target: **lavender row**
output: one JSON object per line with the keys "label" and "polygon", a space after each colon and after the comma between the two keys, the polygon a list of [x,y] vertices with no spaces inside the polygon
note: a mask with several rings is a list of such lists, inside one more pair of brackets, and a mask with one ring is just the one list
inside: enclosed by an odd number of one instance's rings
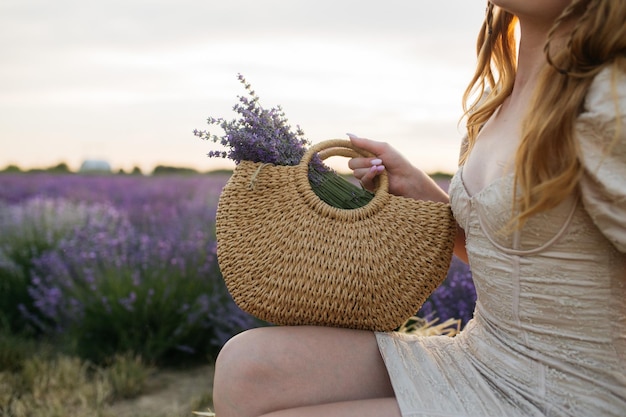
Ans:
{"label": "lavender row", "polygon": [[[257,325],[256,321],[235,306],[224,287],[217,264],[214,228],[217,199],[227,176],[158,177],[49,175],[0,175],[0,276],[7,290],[0,297],[4,312],[14,310],[8,317],[19,324],[11,326],[13,332],[28,325],[34,333],[71,341],[73,347],[81,356],[100,361],[117,352],[135,351],[149,360],[162,361],[183,356],[205,356],[215,353],[233,333]],[[19,305],[6,306],[15,300]]]}
{"label": "lavender row", "polygon": [[[160,176],[97,176],[30,174],[2,174],[0,179],[0,278],[4,282],[0,305],[14,329],[29,326],[36,332],[73,338],[79,351],[85,356],[103,357],[117,350],[138,350],[140,346],[147,357],[158,359],[183,352],[207,354],[206,349],[216,350],[234,333],[258,324],[235,306],[225,290],[217,264],[214,231],[217,200],[228,175]],[[418,315],[444,321],[450,318],[462,319],[463,325],[471,318],[475,301],[475,293],[469,270],[463,263],[455,259],[445,282],[428,300]]]}

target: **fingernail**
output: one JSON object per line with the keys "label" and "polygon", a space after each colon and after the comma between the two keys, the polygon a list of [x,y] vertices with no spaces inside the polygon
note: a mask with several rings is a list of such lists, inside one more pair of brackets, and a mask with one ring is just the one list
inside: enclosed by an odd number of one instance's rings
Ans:
{"label": "fingernail", "polygon": [[385,168],[384,165],[379,165],[375,166],[375,167],[378,172],[382,172]]}
{"label": "fingernail", "polygon": [[377,170],[378,166],[373,166],[370,168],[370,172],[377,172]]}
{"label": "fingernail", "polygon": [[371,162],[371,165],[378,165],[382,164],[382,160],[377,158],[378,159],[373,159],[369,162]]}
{"label": "fingernail", "polygon": [[357,135],[350,133],[346,133],[346,135],[350,138],[357,138]]}

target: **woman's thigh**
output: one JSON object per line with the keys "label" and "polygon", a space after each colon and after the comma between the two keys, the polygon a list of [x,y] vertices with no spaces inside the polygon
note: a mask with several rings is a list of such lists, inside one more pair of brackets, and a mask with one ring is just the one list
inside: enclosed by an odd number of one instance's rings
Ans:
{"label": "woman's thigh", "polygon": [[278,410],[321,404],[376,398],[393,397],[393,392],[384,363],[380,355],[374,332],[334,328],[302,326],[298,327],[269,327],[250,330],[236,336],[225,345],[217,359],[214,383],[214,402],[217,416],[224,417],[239,415],[259,415]]}
{"label": "woman's thigh", "polygon": [[308,406],[282,410],[263,415],[262,417],[317,417],[321,416],[330,417],[402,417],[396,400],[393,396],[386,398],[380,398],[351,401]]}

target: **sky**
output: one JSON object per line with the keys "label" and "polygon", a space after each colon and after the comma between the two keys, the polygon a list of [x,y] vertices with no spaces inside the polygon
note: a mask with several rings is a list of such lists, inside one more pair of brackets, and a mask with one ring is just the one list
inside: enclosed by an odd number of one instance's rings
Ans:
{"label": "sky", "polygon": [[0,5],[0,169],[12,163],[24,169],[49,167],[63,162],[77,170],[85,159],[105,159],[116,170],[137,167],[148,173],[157,165],[189,167],[203,171],[233,166],[231,162],[205,156],[219,146],[193,136],[193,129],[208,129],[207,116],[235,118],[232,107],[245,92],[236,75],[242,73],[252,85],[265,108],[281,105],[291,125],[299,125],[313,144],[330,138],[346,138],[345,132],[387,142],[402,151],[411,162],[428,172],[454,172],[463,128],[459,123],[462,112],[461,97],[475,66],[475,39],[484,16],[485,2],[476,0],[427,1],[423,0],[80,0],[1,0]]}

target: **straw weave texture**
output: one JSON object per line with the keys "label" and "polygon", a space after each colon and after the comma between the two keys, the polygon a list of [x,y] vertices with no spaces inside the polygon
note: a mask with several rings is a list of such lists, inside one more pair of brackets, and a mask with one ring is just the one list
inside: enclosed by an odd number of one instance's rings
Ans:
{"label": "straw weave texture", "polygon": [[332,140],[311,147],[298,166],[279,166],[243,161],[239,163],[220,196],[216,220],[219,265],[229,292],[240,308],[261,319],[278,325],[314,325],[386,331],[395,329],[416,313],[427,298],[446,277],[452,254],[456,225],[448,204],[415,200],[391,195],[387,191],[387,176],[383,175],[373,200],[364,207],[348,210],[331,207],[319,199],[312,190],[307,177],[307,167],[312,154],[323,149],[325,158],[331,154],[346,155],[344,147],[351,148],[350,141]]}

